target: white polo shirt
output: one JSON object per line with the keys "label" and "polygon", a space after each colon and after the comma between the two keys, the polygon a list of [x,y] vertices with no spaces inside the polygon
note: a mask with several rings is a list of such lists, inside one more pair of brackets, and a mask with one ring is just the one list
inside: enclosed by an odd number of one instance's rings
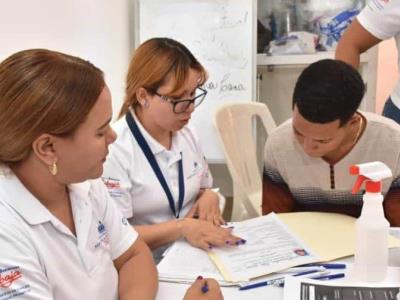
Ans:
{"label": "white polo shirt", "polygon": [[[117,140],[110,147],[110,152],[104,167],[103,179],[111,195],[121,209],[125,217],[134,225],[152,224],[164,222],[175,218],[171,211],[167,197],[152,168],[139,145],[130,130],[124,116],[112,125],[117,134]],[[180,217],[184,217],[193,205],[201,188],[212,188],[212,178],[197,136],[192,127],[186,126],[172,135],[172,149],[168,150],[152,137],[143,127],[138,119],[134,116],[136,122],[143,136],[147,142],[160,168],[173,196],[176,209],[178,209],[179,184],[178,175],[178,163],[182,156],[185,195]]]}
{"label": "white polo shirt", "polygon": [[118,299],[118,275],[112,261],[123,254],[136,240],[137,234],[115,206],[114,201],[110,201],[109,196],[101,180],[95,180],[69,186],[71,203],[76,231],[76,236],[32,195],[12,172],[7,169],[6,174],[0,172],[0,299],[58,299],[62,300],[85,299],[100,299],[105,300]]}
{"label": "white polo shirt", "polygon": [[[379,39],[384,40],[394,37],[398,52],[400,49],[400,1],[396,0],[370,0],[357,17],[359,22],[366,30]],[[400,80],[398,80],[390,96],[394,104],[400,109]],[[400,54],[398,57],[398,66],[400,66]]]}

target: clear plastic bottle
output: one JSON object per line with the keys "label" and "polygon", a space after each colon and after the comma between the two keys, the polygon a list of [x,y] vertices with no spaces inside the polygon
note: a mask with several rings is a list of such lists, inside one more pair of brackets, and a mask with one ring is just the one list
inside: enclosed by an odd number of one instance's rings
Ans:
{"label": "clear plastic bottle", "polygon": [[298,31],[297,24],[295,0],[268,0],[267,3],[268,9],[270,12],[270,26],[272,33],[273,39],[278,39],[282,37],[287,35],[290,31]]}
{"label": "clear plastic bottle", "polygon": [[365,163],[351,167],[351,173],[355,175],[359,175],[358,179],[353,189],[353,193],[358,192],[364,180],[366,187],[366,192],[363,196],[363,205],[361,214],[356,223],[356,234],[355,261],[353,271],[353,275],[354,279],[368,282],[376,282],[383,281],[387,275],[388,257],[388,246],[389,224],[384,215],[383,204],[383,196],[381,193],[381,180],[392,176],[391,170],[384,164],[380,162]]}

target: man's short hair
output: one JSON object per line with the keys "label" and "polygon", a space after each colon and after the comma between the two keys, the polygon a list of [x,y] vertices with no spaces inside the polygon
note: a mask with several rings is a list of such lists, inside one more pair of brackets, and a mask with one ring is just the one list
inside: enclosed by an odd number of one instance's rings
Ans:
{"label": "man's short hair", "polygon": [[361,77],[357,70],[345,62],[329,59],[325,59],[314,63],[308,66],[300,75],[295,86],[293,97],[293,108],[296,106],[301,116],[310,122],[323,124],[339,120],[341,126],[347,123],[356,111],[360,104],[364,95],[365,90],[365,86]]}

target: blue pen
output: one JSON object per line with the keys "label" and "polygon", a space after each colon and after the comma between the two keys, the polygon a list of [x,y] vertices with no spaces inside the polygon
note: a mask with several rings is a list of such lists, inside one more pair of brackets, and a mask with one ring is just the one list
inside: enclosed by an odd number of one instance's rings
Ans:
{"label": "blue pen", "polygon": [[291,276],[299,276],[306,275],[319,272],[323,272],[325,271],[313,270],[309,270],[311,271],[306,271],[294,274]]}
{"label": "blue pen", "polygon": [[327,270],[324,267],[320,266],[303,266],[299,267],[294,267],[277,272],[278,273],[285,273],[283,274],[290,273],[296,273],[313,270],[320,271],[322,271]]}
{"label": "blue pen", "polygon": [[345,277],[345,274],[343,273],[339,273],[337,274],[326,275],[320,276],[310,277],[310,279],[319,280],[329,280],[343,278]]}
{"label": "blue pen", "polygon": [[[338,273],[340,274],[335,274],[319,276],[309,277],[308,278],[316,280],[329,280],[343,278],[345,277],[345,274],[343,273]],[[284,281],[280,283],[276,286],[283,287],[284,287]]]}
{"label": "blue pen", "polygon": [[[278,285],[284,282],[284,277],[278,277],[280,278],[276,278],[265,281],[257,282],[253,284],[249,284],[244,286],[239,287],[239,290],[246,290],[264,286],[273,285]],[[310,271],[306,271],[294,274],[291,276],[301,276],[310,274],[322,272],[319,270],[308,270]]]}
{"label": "blue pen", "polygon": [[302,265],[304,267],[314,267],[321,266],[327,269],[344,269],[346,268],[346,264],[340,263],[314,263],[310,264]]}
{"label": "blue pen", "polygon": [[249,284],[244,286],[241,286],[240,285],[239,290],[246,290],[261,287],[263,286],[274,285],[278,283],[283,282],[284,278],[285,277],[278,277],[280,278],[276,278],[265,281],[257,282],[253,284]]}

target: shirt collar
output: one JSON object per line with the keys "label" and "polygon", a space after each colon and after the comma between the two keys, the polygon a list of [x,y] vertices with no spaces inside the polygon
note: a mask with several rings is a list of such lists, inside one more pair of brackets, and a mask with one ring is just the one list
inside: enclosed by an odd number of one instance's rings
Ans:
{"label": "shirt collar", "polygon": [[35,196],[27,189],[13,172],[9,169],[3,171],[0,175],[0,200],[5,202],[9,205],[19,214],[31,225],[35,225],[46,222],[51,220],[52,216],[51,214]]}
{"label": "shirt collar", "polygon": [[[55,218],[47,208],[27,189],[13,172],[8,168],[2,168],[0,175],[0,201],[3,201],[9,205],[31,225],[36,225],[50,221]],[[90,184],[87,182],[84,183],[74,184],[69,185],[70,197],[81,199],[86,199],[90,189]],[[79,203],[79,201],[74,201],[75,203]]]}
{"label": "shirt collar", "polygon": [[135,120],[136,123],[138,127],[149,146],[154,156],[162,152],[167,151],[172,151],[178,153],[182,152],[181,151],[181,146],[179,142],[179,132],[175,132],[172,134],[171,149],[172,150],[168,150],[149,134],[148,132],[143,126],[133,110],[129,110]]}

